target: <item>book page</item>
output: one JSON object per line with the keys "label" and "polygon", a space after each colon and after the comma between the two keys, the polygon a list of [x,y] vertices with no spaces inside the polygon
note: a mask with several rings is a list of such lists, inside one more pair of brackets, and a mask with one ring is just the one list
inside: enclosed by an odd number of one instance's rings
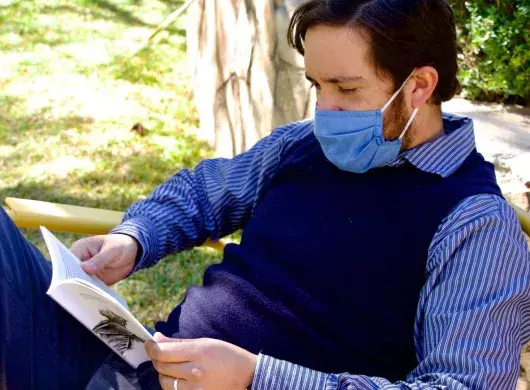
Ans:
{"label": "book page", "polygon": [[103,291],[118,301],[123,307],[128,308],[127,304],[123,298],[108,286],[95,276],[88,275],[81,267],[81,261],[67,248],[46,228],[41,226],[41,231],[49,251],[53,267],[52,283],[50,288],[64,280],[69,279],[79,279],[84,281]]}
{"label": "book page", "polygon": [[143,362],[150,360],[146,353],[144,344],[146,340],[155,341],[153,337],[132,314],[116,302],[110,301],[104,296],[100,295],[98,291],[91,287],[82,283],[76,283],[72,278],[59,283],[48,294],[117,354],[135,368]]}

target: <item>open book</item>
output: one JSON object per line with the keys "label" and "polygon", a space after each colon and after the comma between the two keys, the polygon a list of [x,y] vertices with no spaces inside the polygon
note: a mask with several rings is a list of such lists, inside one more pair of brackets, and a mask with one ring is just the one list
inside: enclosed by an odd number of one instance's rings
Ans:
{"label": "open book", "polygon": [[81,261],[69,250],[49,231],[41,226],[41,231],[49,251],[52,263],[53,274],[51,284],[47,292],[52,298],[133,367],[136,368],[143,362],[150,360],[145,351],[144,342],[148,340],[155,341],[152,336],[130,312],[124,299],[121,297],[98,278],[86,274],[81,267]]}

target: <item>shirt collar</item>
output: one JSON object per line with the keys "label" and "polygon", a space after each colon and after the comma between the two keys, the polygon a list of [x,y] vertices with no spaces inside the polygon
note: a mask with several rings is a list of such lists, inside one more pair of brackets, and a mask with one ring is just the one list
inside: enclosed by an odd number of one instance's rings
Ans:
{"label": "shirt collar", "polygon": [[458,116],[453,114],[443,113],[444,135],[434,140],[402,153],[391,165],[400,165],[404,158],[419,169],[423,171],[439,175],[443,177],[448,177],[458,169],[469,155],[476,148],[473,122],[471,118]]}

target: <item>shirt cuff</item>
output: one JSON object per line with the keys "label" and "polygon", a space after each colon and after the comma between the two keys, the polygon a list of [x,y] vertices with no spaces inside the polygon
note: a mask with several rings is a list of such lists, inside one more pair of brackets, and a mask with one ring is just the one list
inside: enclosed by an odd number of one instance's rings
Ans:
{"label": "shirt cuff", "polygon": [[321,372],[316,371],[291,363],[273,358],[267,355],[259,354],[258,361],[252,385],[252,390],[322,390],[326,389],[326,383],[328,375]]}
{"label": "shirt cuff", "polygon": [[156,226],[154,224],[148,217],[134,217],[123,222],[111,231],[109,234],[124,234],[133,237],[139,243],[139,252],[133,269],[129,275],[141,269],[151,267],[155,265],[158,259],[157,257],[158,249],[158,238]]}

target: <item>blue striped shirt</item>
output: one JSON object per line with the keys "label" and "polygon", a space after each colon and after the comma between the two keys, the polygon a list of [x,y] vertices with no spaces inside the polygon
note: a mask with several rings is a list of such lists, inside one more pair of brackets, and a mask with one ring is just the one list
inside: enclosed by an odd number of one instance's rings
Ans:
{"label": "blue striped shirt", "polygon": [[[420,294],[414,330],[418,366],[401,382],[391,383],[384,378],[364,376],[360,373],[323,373],[260,354],[252,388],[256,390],[410,389],[514,389],[519,372],[520,348],[530,339],[530,253],[514,212],[504,200],[492,195],[479,195],[465,199],[443,220],[429,247],[426,271],[427,281]],[[294,142],[312,131],[313,121],[302,121],[278,128],[249,151],[232,159],[215,159],[202,161],[193,171],[182,170],[155,190],[150,197],[130,207],[122,224],[112,232],[134,236],[141,243],[142,253],[133,271],[152,266],[166,255],[199,245],[209,238],[216,240],[243,227],[264,193],[265,184],[272,178],[278,165],[288,154]],[[398,166],[408,161],[423,171],[447,177],[459,167],[475,147],[473,124],[471,119],[444,114],[445,136],[403,153],[389,165]]]}

